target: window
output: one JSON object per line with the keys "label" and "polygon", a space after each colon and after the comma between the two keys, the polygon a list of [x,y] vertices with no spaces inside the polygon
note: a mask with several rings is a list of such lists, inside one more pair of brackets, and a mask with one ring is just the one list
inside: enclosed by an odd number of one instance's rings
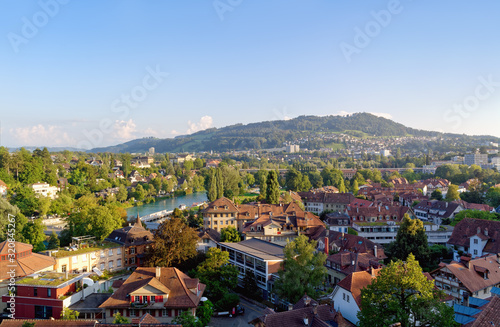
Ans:
{"label": "window", "polygon": [[122,265],[121,259],[117,259],[117,267],[121,267]]}
{"label": "window", "polygon": [[161,314],[161,316],[166,317],[167,315],[167,309],[162,309]]}
{"label": "window", "polygon": [[130,248],[130,254],[135,254],[135,248]]}
{"label": "window", "polygon": [[109,269],[112,269],[113,267],[113,261],[109,261],[109,265],[108,263],[109,267]]}
{"label": "window", "polygon": [[136,315],[136,310],[134,309],[130,309],[130,315],[131,317],[135,317]]}
{"label": "window", "polygon": [[478,239],[474,239],[474,244],[478,244]]}
{"label": "window", "polygon": [[39,295],[37,295],[38,291],[37,293],[38,289],[36,287],[32,290],[34,290],[34,295],[35,297]]}
{"label": "window", "polygon": [[47,297],[51,297],[51,292],[52,294],[51,289],[52,288],[48,288],[47,291]]}
{"label": "window", "polygon": [[66,272],[67,270],[67,265],[62,265],[61,270],[62,272]]}
{"label": "window", "polygon": [[100,265],[100,269],[102,272],[105,268],[105,263],[101,263]]}
{"label": "window", "polygon": [[150,296],[150,302],[155,302],[155,296]]}
{"label": "window", "polygon": [[149,302],[148,301],[148,296],[143,296],[143,303]]}
{"label": "window", "polygon": [[87,256],[88,255],[84,254],[80,257],[82,258],[82,262],[86,262],[87,260]]}
{"label": "window", "polygon": [[121,248],[117,248],[117,253],[119,256],[122,252],[122,249]]}
{"label": "window", "polygon": [[108,255],[111,256],[113,255],[113,249],[109,249],[109,251]]}
{"label": "window", "polygon": [[134,296],[134,302],[140,302],[140,296]]}
{"label": "window", "polygon": [[73,256],[72,259],[72,263],[78,263],[78,256]]}
{"label": "window", "polygon": [[130,258],[130,264],[135,264],[135,257],[131,257],[133,258]]}
{"label": "window", "polygon": [[105,257],[105,255],[104,251],[102,251],[101,250],[100,255],[101,258]]}
{"label": "window", "polygon": [[478,255],[478,250],[474,250],[474,255]]}
{"label": "window", "polygon": [[35,306],[35,318],[38,319],[49,319],[51,316],[52,318],[52,307],[50,306]]}

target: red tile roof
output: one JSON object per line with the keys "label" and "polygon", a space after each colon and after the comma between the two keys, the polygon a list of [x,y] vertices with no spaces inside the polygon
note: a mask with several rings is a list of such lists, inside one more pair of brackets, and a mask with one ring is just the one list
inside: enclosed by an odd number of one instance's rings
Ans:
{"label": "red tile roof", "polygon": [[[56,261],[53,257],[48,256],[35,253],[32,253],[32,245],[19,242],[14,242],[17,256],[13,263],[9,261],[8,252],[8,241],[0,242],[0,255],[6,255],[6,261],[3,261],[0,265],[0,281],[13,277],[8,273],[14,268],[16,273],[15,277],[23,277],[45,269],[52,268]],[[27,253],[22,257],[18,254]],[[9,267],[9,265],[14,265],[17,267]]]}
{"label": "red tile roof", "polygon": [[491,253],[500,253],[500,221],[485,220],[469,218],[464,218],[455,226],[451,236],[447,243],[451,245],[466,247],[470,247],[470,237],[477,235],[484,240],[488,240],[482,252]]}
{"label": "red tile roof", "polygon": [[350,292],[357,303],[358,307],[361,307],[361,289],[362,289],[371,284],[372,280],[376,277],[381,269],[373,269],[372,272],[363,271],[359,272],[354,272],[349,275],[338,283],[337,285],[342,288]]}

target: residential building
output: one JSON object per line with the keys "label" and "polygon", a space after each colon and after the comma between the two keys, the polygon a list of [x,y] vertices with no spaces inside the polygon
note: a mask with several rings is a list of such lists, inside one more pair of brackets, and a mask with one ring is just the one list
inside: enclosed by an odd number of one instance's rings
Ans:
{"label": "residential building", "polygon": [[220,233],[215,230],[208,228],[210,229],[205,229],[200,231],[198,234],[199,239],[197,245],[197,250],[201,252],[207,252],[209,248],[215,247],[219,244],[220,240]]}
{"label": "residential building", "polygon": [[320,304],[306,295],[296,304],[290,306],[288,311],[276,312],[270,308],[266,308],[262,315],[250,321],[249,324],[253,325],[256,327],[280,327],[284,326],[291,327],[304,327],[322,326],[349,327],[354,326],[345,320],[340,312],[336,312],[330,304]]}
{"label": "residential building", "polygon": [[430,273],[435,280],[436,287],[443,290],[447,294],[453,297],[455,303],[459,304],[468,305],[468,299],[471,297],[482,299],[486,299],[492,295],[491,291],[493,287],[500,287],[500,272],[498,268],[500,264],[500,256],[496,255],[490,255],[488,256],[473,259],[464,256],[460,257],[460,262],[453,261],[449,264],[444,263],[440,263],[439,268]]}
{"label": "residential building", "polygon": [[221,161],[222,160],[216,159],[210,159],[206,161],[206,167],[209,168],[217,168]]}
{"label": "residential building", "polygon": [[106,240],[117,244],[123,247],[124,258],[123,268],[135,267],[141,267],[144,263],[144,257],[146,252],[154,243],[154,237],[152,233],[144,228],[139,216],[137,216],[136,222],[125,227],[117,229],[110,233]]}
{"label": "residential building", "polygon": [[5,182],[4,183],[1,179],[0,182],[0,196],[5,196],[7,195],[7,191],[8,187]]}
{"label": "residential building", "polygon": [[[456,322],[463,326],[470,327],[499,326],[500,326],[500,294],[496,294],[496,295],[487,300],[483,300],[474,298],[473,297],[469,298],[469,306],[464,306],[456,304],[454,305],[455,317]],[[473,303],[477,305],[472,305]],[[498,289],[499,293],[500,289]]]}
{"label": "residential building", "polygon": [[[298,204],[292,201],[288,204],[281,205],[270,205],[266,204],[258,206],[258,218],[250,222],[246,223],[242,231],[245,236],[245,239],[256,238],[284,245],[289,241],[291,241],[301,234],[308,236],[314,232],[317,227],[324,227],[324,224],[317,216],[310,212],[303,211]],[[240,213],[239,217],[243,216]]]}
{"label": "residential building", "polygon": [[343,317],[353,324],[356,325],[359,321],[357,314],[360,310],[361,306],[361,289],[362,289],[371,284],[372,280],[378,275],[380,269],[370,269],[370,271],[366,271],[354,272],[349,275],[338,283],[329,297],[333,300],[334,308],[337,312],[342,312]]}
{"label": "residential building", "polygon": [[195,159],[192,155],[188,154],[178,154],[177,156],[173,157],[170,158],[171,163],[174,164],[178,164],[181,166],[182,166],[184,162],[189,160],[193,160]]}
{"label": "residential building", "polygon": [[[82,289],[83,287],[82,280],[91,274],[75,274],[48,272],[41,272],[43,273],[33,274],[16,281],[16,288],[14,300],[15,302],[15,315],[16,319],[48,319],[52,318],[59,319],[64,306],[67,307],[72,303],[77,301],[82,298]],[[2,296],[2,302],[7,303],[11,298],[8,293]]]}
{"label": "residential building", "polygon": [[345,179],[352,179],[356,173],[358,171],[355,169],[341,169],[341,171]]}
{"label": "residential building", "polygon": [[[5,241],[0,243],[0,295],[8,293],[9,280],[13,278],[17,279],[32,274],[52,270],[55,263],[55,259],[50,257],[32,252],[33,246],[29,244],[18,242],[9,242]],[[5,308],[5,303],[1,302],[0,305],[0,311]]]}
{"label": "residential building", "polygon": [[462,251],[467,254],[470,254],[472,258],[480,257],[491,254],[500,254],[500,221],[485,220],[468,218],[464,218],[459,222],[456,225],[450,238],[447,243],[448,246],[454,247],[455,257],[458,261],[458,251]]}
{"label": "residential building", "polygon": [[495,212],[495,208],[492,207],[486,204],[484,204],[470,203],[463,200],[457,200],[452,202],[459,204],[463,207],[464,210],[474,210],[490,212]]}
{"label": "residential building", "polygon": [[277,273],[284,259],[283,246],[264,241],[259,239],[254,238],[236,243],[221,242],[219,246],[222,251],[228,251],[230,263],[234,265],[238,268],[239,273],[238,277],[240,282],[244,279],[246,272],[256,275],[257,285],[262,291],[264,299],[267,299],[272,287],[270,282],[272,274]]}
{"label": "residential building", "polygon": [[300,145],[296,144],[292,144],[285,146],[285,151],[289,153],[295,153],[300,151]]}
{"label": "residential building", "polygon": [[115,243],[109,242],[91,242],[77,246],[72,246],[67,250],[63,249],[47,251],[48,254],[55,259],[55,263],[53,267],[56,272],[62,272],[81,273],[92,272],[96,268],[102,271],[106,270],[111,272],[124,269],[123,260],[123,247]]}
{"label": "residential building", "polygon": [[59,188],[55,186],[51,186],[47,183],[42,183],[38,182],[40,183],[35,183],[30,185],[31,187],[34,191],[37,196],[42,195],[47,197],[51,199],[53,199],[57,198],[57,193],[59,190]]}
{"label": "residential building", "polygon": [[[232,226],[239,229],[237,222],[237,218],[239,211],[235,204],[230,200],[224,197],[222,197],[210,203],[203,211],[204,229],[210,228],[216,231],[220,232],[221,229],[225,227]],[[251,217],[252,220],[257,217]]]}
{"label": "residential building", "polygon": [[305,210],[313,213],[318,215],[322,212],[326,210],[337,211],[344,211],[349,204],[355,199],[354,195],[350,193],[342,193],[320,192],[299,192],[304,204]]}
{"label": "residential building", "polygon": [[492,158],[491,159],[491,164],[498,170],[496,171],[500,171],[500,157],[494,157]]}
{"label": "residential building", "polygon": [[328,213],[325,217],[325,221],[327,229],[334,231],[347,233],[348,229],[351,225],[351,220],[349,216],[344,212],[337,211],[337,212]]}
{"label": "residential building", "polygon": [[446,218],[449,219],[453,219],[457,213],[465,209],[459,203],[453,202],[441,201],[435,200],[429,201],[422,201],[412,208],[416,217],[423,221],[427,222],[431,222],[438,225],[442,225],[442,220]]}
{"label": "residential building", "polygon": [[379,259],[369,253],[361,253],[346,251],[342,251],[328,256],[324,265],[327,267],[327,281],[328,285],[335,285],[352,273],[362,271],[370,271],[370,269],[378,269],[383,267]]}
{"label": "residential building", "polygon": [[469,166],[474,164],[480,166],[484,164],[488,164],[488,154],[485,154],[475,153],[473,154],[466,154],[464,157],[464,164]]}
{"label": "residential building", "polygon": [[102,304],[99,307],[105,310],[105,319],[107,323],[113,322],[113,314],[119,313],[124,317],[131,319],[138,317],[147,313],[162,323],[169,323],[176,317],[180,315],[183,311],[187,311],[194,316],[206,286],[199,282],[198,278],[191,278],[176,268],[172,267],[153,267],[149,268],[141,267],[135,270],[132,274],[112,296]]}

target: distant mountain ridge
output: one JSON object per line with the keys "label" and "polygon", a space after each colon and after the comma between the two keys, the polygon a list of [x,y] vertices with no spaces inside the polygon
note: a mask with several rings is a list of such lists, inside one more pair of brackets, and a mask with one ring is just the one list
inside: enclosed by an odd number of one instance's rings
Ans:
{"label": "distant mountain ridge", "polygon": [[150,147],[154,147],[156,152],[186,152],[217,151],[262,149],[282,147],[284,142],[325,133],[347,133],[354,136],[396,137],[401,136],[432,136],[445,135],[452,136],[456,134],[445,134],[437,132],[413,129],[388,119],[367,113],[356,113],[345,116],[301,116],[289,120],[269,121],[246,124],[239,124],[218,128],[212,128],[189,135],[178,136],[174,138],[161,139],[155,138],[145,138],[133,140],[119,145],[91,149],[87,152],[112,152],[116,153],[123,152],[135,153],[147,152]]}

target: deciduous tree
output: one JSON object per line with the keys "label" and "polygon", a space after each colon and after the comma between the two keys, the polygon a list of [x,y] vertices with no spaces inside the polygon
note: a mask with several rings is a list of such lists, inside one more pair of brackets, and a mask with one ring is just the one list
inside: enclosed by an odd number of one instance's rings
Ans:
{"label": "deciduous tree", "polygon": [[235,227],[231,226],[226,227],[228,228],[222,228],[221,231],[221,242],[240,242],[241,240],[241,236],[240,234]]}
{"label": "deciduous tree", "polygon": [[183,219],[179,218],[170,218],[163,222],[154,233],[155,247],[146,252],[146,265],[153,267],[157,266],[164,267],[169,267],[177,265],[197,255],[197,250],[196,250],[198,238],[197,234],[195,230],[187,226]]}
{"label": "deciduous tree", "polygon": [[440,326],[447,327],[455,326],[453,309],[441,301],[444,295],[441,291],[435,290],[433,281],[427,279],[418,263],[413,255],[409,255],[406,262],[399,260],[391,263],[380,271],[378,276],[365,288],[361,290],[361,310],[358,314],[360,327],[377,327],[387,326],[399,322],[403,327],[424,326]]}
{"label": "deciduous tree", "polygon": [[286,245],[284,251],[285,259],[282,265],[283,269],[278,272],[280,278],[276,281],[274,291],[281,297],[293,303],[297,302],[305,293],[312,295],[316,294],[316,288],[321,285],[326,274],[326,269],[324,266],[326,259],[326,254],[315,251],[317,243],[316,241],[309,242],[307,236],[301,235],[294,240]]}
{"label": "deciduous tree", "polygon": [[458,191],[458,186],[453,184],[448,185],[448,189],[445,200],[446,199],[448,201],[460,200],[460,195]]}

